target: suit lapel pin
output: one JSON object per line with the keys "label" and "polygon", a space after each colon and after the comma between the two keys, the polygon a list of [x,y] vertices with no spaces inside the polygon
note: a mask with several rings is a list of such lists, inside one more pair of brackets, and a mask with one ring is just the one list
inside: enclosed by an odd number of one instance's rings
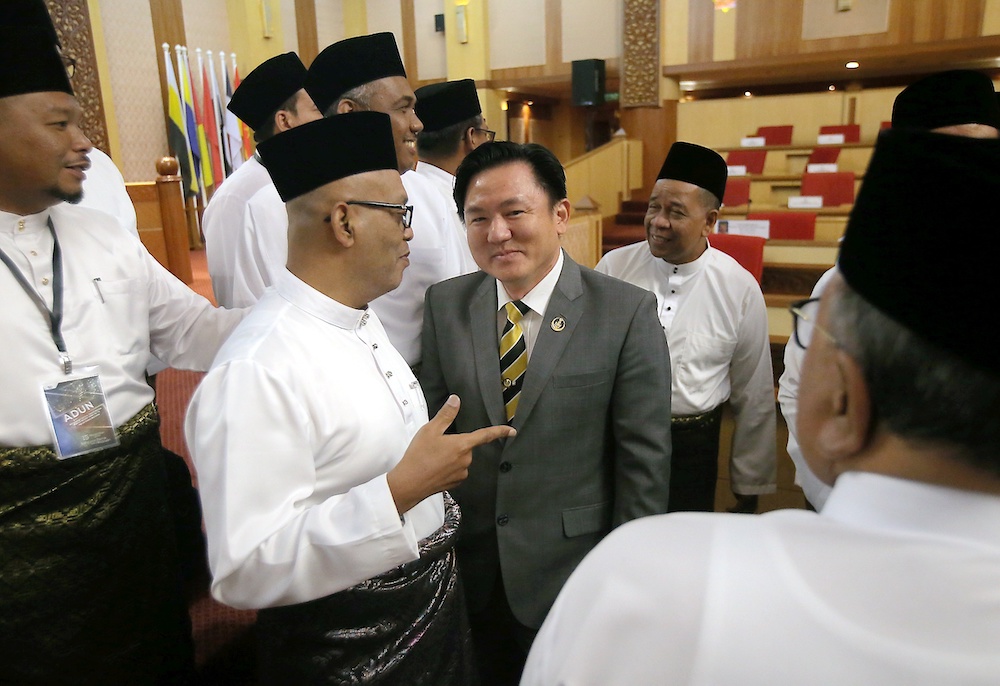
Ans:
{"label": "suit lapel pin", "polygon": [[560,332],[564,330],[566,326],[566,319],[562,316],[557,316],[551,320],[550,325],[551,329],[556,332]]}

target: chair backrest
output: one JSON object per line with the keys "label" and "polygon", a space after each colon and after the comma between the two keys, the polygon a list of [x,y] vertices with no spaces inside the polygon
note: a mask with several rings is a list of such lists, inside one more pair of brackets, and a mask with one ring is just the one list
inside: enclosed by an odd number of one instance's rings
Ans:
{"label": "chair backrest", "polygon": [[890,121],[881,121],[880,126],[880,130],[888,129],[892,127],[892,122]]}
{"label": "chair backrest", "polygon": [[815,173],[807,173],[802,175],[801,195],[806,196],[823,196],[823,206],[828,207],[849,204],[853,204],[855,196],[855,172]]}
{"label": "chair backrest", "polygon": [[727,180],[723,201],[723,205],[730,207],[740,206],[749,204],[750,200],[750,177],[732,177]]}
{"label": "chair backrest", "polygon": [[813,149],[808,159],[807,164],[825,163],[830,164],[837,162],[841,149],[840,147],[831,146],[829,147],[819,147]]}
{"label": "chair backrest", "polygon": [[763,237],[732,234],[713,234],[708,237],[711,246],[731,256],[753,275],[760,285],[762,280],[763,268],[763,252],[766,241]]}
{"label": "chair backrest", "polygon": [[787,212],[768,212],[748,213],[747,220],[768,220],[770,224],[769,238],[777,240],[814,240],[815,236],[816,213],[806,212],[791,211]]}
{"label": "chair backrest", "polygon": [[855,143],[860,141],[860,124],[851,124],[847,125],[834,125],[820,126],[819,134],[835,134],[840,133],[844,134],[844,139],[846,143]]}
{"label": "chair backrest", "polygon": [[792,144],[793,125],[783,125],[779,126],[764,126],[758,127],[756,135],[760,137],[764,137],[767,145],[788,145]]}
{"label": "chair backrest", "polygon": [[743,149],[739,150],[734,150],[727,153],[726,162],[727,165],[744,165],[747,169],[747,173],[754,174],[759,174],[763,173],[766,156],[767,151],[762,149]]}

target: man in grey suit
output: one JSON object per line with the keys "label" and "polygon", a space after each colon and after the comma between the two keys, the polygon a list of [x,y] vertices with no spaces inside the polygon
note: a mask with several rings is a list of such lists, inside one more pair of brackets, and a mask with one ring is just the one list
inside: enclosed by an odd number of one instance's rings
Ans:
{"label": "man in grey suit", "polygon": [[467,156],[457,171],[455,198],[467,230],[471,252],[481,271],[435,284],[427,291],[422,339],[423,359],[420,381],[432,413],[453,393],[464,399],[453,429],[460,432],[507,421],[518,430],[515,438],[476,449],[466,482],[451,492],[463,509],[463,528],[457,548],[481,674],[484,684],[516,684],[534,636],[561,587],[578,563],[612,528],[627,521],[667,510],[670,457],[670,366],[666,343],[651,293],[577,265],[560,247],[570,217],[563,168],[553,154],[541,146],[503,142],[485,144]]}

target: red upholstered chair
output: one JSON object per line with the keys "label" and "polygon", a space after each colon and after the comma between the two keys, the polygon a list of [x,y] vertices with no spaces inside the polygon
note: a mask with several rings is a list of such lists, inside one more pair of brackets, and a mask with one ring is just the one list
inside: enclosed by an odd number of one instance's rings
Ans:
{"label": "red upholstered chair", "polygon": [[763,173],[767,150],[761,149],[742,149],[730,151],[727,155],[726,160],[726,164],[731,166],[736,165],[741,165],[746,166],[748,174],[759,174]]}
{"label": "red upholstered chair", "polygon": [[770,220],[770,239],[785,240],[813,240],[815,236],[816,213],[806,212],[768,212],[748,213],[747,220]]}
{"label": "red upholstered chair", "polygon": [[750,177],[732,177],[727,180],[725,192],[723,200],[723,205],[730,207],[748,205],[750,201]]}
{"label": "red upholstered chair", "polygon": [[753,275],[760,285],[762,280],[763,266],[763,252],[766,241],[763,237],[732,234],[712,234],[708,237],[711,246],[724,252],[731,256]]}
{"label": "red upholstered chair", "polygon": [[880,130],[888,129],[891,128],[891,121],[882,121],[880,125]]}
{"label": "red upholstered chair", "polygon": [[845,137],[845,143],[855,143],[860,141],[860,125],[856,124],[850,124],[848,125],[833,125],[821,126],[819,132],[821,135],[826,134],[835,134],[842,133]]}
{"label": "red upholstered chair", "polygon": [[802,175],[801,196],[823,196],[823,206],[828,207],[846,204],[853,204],[855,196],[855,174],[851,172],[837,172],[833,173],[806,173]]}
{"label": "red upholstered chair", "polygon": [[840,147],[831,146],[829,147],[822,147],[814,148],[808,159],[807,164],[813,164],[822,163],[831,164],[837,162],[841,149]]}
{"label": "red upholstered chair", "polygon": [[790,145],[792,141],[793,125],[783,125],[779,126],[763,126],[758,128],[756,135],[760,137],[764,137],[767,145]]}

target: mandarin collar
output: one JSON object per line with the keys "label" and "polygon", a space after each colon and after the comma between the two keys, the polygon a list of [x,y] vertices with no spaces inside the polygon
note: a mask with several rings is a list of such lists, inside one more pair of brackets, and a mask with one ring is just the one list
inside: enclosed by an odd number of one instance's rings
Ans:
{"label": "mandarin collar", "polygon": [[345,330],[354,330],[364,325],[371,316],[369,309],[357,309],[350,307],[323,294],[291,273],[286,268],[275,279],[275,288],[282,297],[300,309],[325,322]]}
{"label": "mandarin collar", "polygon": [[707,264],[711,250],[711,246],[709,242],[705,251],[697,258],[693,261],[681,264],[674,264],[662,259],[656,259],[659,267],[666,275],[690,276],[704,269]]}
{"label": "mandarin collar", "polygon": [[1000,497],[867,472],[847,472],[839,476],[828,500],[822,509],[821,516],[850,525],[887,531],[962,540],[1000,550]]}
{"label": "mandarin collar", "polygon": [[[28,215],[20,215],[0,210],[0,232],[13,235],[23,234],[48,230],[47,223],[51,212],[51,208],[47,208],[41,212]],[[24,231],[19,231],[19,227],[23,221]]]}

